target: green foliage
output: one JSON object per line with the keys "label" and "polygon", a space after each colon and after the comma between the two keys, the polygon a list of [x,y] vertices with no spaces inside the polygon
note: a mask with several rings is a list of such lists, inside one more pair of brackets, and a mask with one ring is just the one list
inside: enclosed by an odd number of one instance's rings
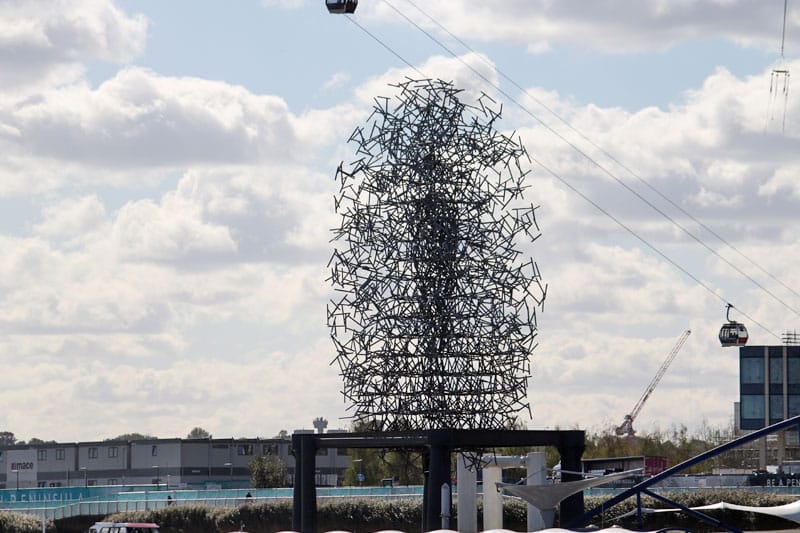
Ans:
{"label": "green foliage", "polygon": [[209,439],[213,437],[209,432],[204,429],[200,427],[195,427],[187,434],[187,439]]}
{"label": "green foliage", "polygon": [[256,488],[267,488],[284,487],[288,485],[288,472],[284,463],[275,455],[271,452],[265,451],[256,456],[248,465],[251,479],[251,485]]}
{"label": "green foliage", "polygon": [[137,433],[126,433],[128,434],[123,434],[116,437],[105,439],[105,441],[133,441],[146,440],[157,439],[158,437],[145,434]]}
{"label": "green foliage", "polygon": [[291,530],[293,509],[291,500],[274,500],[266,503],[254,504],[248,503],[235,507],[173,506],[150,511],[140,511],[117,513],[107,518],[117,521],[138,521],[157,522],[161,527],[162,533],[215,533],[239,530],[243,524],[246,531],[253,533],[271,533]]}
{"label": "green foliage", "polygon": [[[363,482],[364,486],[378,486],[383,479],[393,479],[398,485],[406,485],[423,484],[424,478],[421,455],[417,450],[360,448],[348,450],[352,465],[345,472],[343,478],[343,486],[359,486],[358,474],[363,473],[365,478]],[[368,422],[358,422],[352,427],[352,432],[370,432],[375,430],[376,425]]]}
{"label": "green foliage", "polygon": [[[7,533],[40,533],[42,530],[41,519],[35,516],[26,514],[0,511],[0,532]],[[56,531],[53,520],[46,520],[46,531],[51,532]]]}
{"label": "green foliage", "polygon": [[[254,533],[273,533],[292,530],[292,500],[284,499],[258,503],[247,503],[234,507],[175,506],[149,511],[135,511],[112,515],[109,519],[119,521],[152,521],[160,524],[162,533],[220,533],[238,530],[243,524],[245,530]],[[422,520],[422,502],[420,498],[391,500],[378,498],[366,499],[323,499],[318,503],[317,531],[345,530],[357,533],[370,533],[381,530],[419,531]],[[705,505],[722,501],[748,506],[776,506],[794,501],[797,496],[742,490],[696,490],[677,493],[663,493],[667,497],[688,507]],[[759,531],[782,529],[797,529],[795,523],[764,515],[731,511],[708,511],[707,514],[742,530]],[[656,513],[644,515],[644,530],[654,530],[669,526],[684,527],[696,532],[718,530],[681,513]],[[636,499],[631,497],[606,511],[592,523],[602,528],[617,525],[637,531],[636,515],[620,519],[622,515],[635,509]],[[519,500],[505,500],[503,507],[503,528],[514,531],[526,531],[526,503]],[[609,497],[587,497],[584,504],[587,510],[598,506]],[[33,529],[4,529],[0,512],[0,531],[13,533],[42,531],[39,524]],[[665,504],[646,496],[642,500],[643,507],[664,508]],[[451,523],[451,529],[457,529],[458,509],[454,508],[454,519]],[[478,500],[478,524],[482,523],[482,504]]]}
{"label": "green foliage", "polygon": [[5,431],[0,431],[0,446],[12,446],[18,442],[13,432]]}
{"label": "green foliage", "polygon": [[355,533],[370,533],[383,530],[417,531],[422,520],[421,501],[417,500],[355,499],[325,500],[318,505],[318,531],[325,531],[346,529]]}
{"label": "green foliage", "polygon": [[[657,429],[651,433],[641,433],[633,438],[617,436],[611,432],[596,434],[587,434],[584,458],[597,458],[635,456],[659,456],[666,457],[669,466],[673,466],[714,447],[716,443],[703,435],[690,436],[686,427],[682,425],[672,427],[668,433]],[[684,471],[687,473],[698,473],[710,470],[709,465],[702,463]],[[738,467],[740,463],[726,464],[726,457],[715,460],[715,466],[727,466]]]}

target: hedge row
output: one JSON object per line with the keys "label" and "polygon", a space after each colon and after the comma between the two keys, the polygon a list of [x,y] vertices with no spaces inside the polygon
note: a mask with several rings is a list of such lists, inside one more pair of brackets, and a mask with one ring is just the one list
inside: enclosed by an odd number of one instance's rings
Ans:
{"label": "hedge row", "polygon": [[[38,533],[42,531],[41,518],[32,515],[8,512],[0,511],[0,532],[5,533]],[[56,531],[53,520],[48,520],[46,524],[47,531]]]}
{"label": "hedge row", "polygon": [[[243,523],[247,531],[255,533],[273,533],[291,529],[292,506],[290,501],[241,506],[237,508],[199,508],[195,511],[179,507],[166,508],[143,515],[136,515],[137,519],[151,519],[161,524],[165,533],[196,531],[200,533],[216,533],[237,530]],[[368,533],[388,529],[413,533],[421,530],[422,512],[421,500],[342,499],[338,500],[324,500],[318,505],[317,531],[345,530],[357,533]],[[694,507],[720,502],[763,507],[781,505],[797,500],[796,496],[756,491],[716,490],[698,490],[664,495],[685,507]],[[797,523],[757,513],[746,513],[735,511],[706,511],[705,514],[742,530],[798,529]],[[697,532],[716,531],[721,529],[682,513],[654,513],[644,515],[642,529],[653,530],[665,527],[683,527]],[[601,527],[617,525],[633,530],[640,529],[635,513],[628,517],[621,516],[636,509],[636,498],[629,498],[601,514],[591,524]],[[503,527],[515,531],[526,531],[527,505],[519,500],[505,500],[503,510]],[[587,497],[584,504],[587,510],[600,506],[608,497]],[[661,502],[646,496],[641,499],[644,508],[663,508],[667,506]],[[482,505],[478,501],[478,524],[482,523]],[[455,514],[451,529],[457,528],[457,508]],[[193,516],[195,512],[203,513],[204,519]]]}
{"label": "hedge row", "polygon": [[[243,529],[252,533],[270,533],[291,530],[292,500],[275,500],[262,503],[253,502],[236,507],[172,506],[156,510],[127,512],[112,515],[107,519],[119,521],[152,521],[160,524],[163,533],[223,533]],[[421,500],[338,499],[320,501],[317,517],[318,531],[347,530],[356,533],[368,533],[389,529],[413,533],[421,530],[422,512]],[[736,504],[755,506],[774,506],[796,501],[796,496],[753,491],[740,491],[702,490],[665,495],[688,508],[723,501]],[[729,511],[706,511],[705,513],[725,523],[743,530],[797,529],[796,523],[760,514]],[[681,513],[656,513],[644,515],[643,529],[652,530],[668,527],[683,527],[698,532],[720,530]],[[592,523],[601,527],[617,525],[633,530],[640,529],[636,515],[620,518],[625,514],[635,510],[636,498],[630,498],[607,510]],[[41,519],[27,515],[0,512],[0,533],[41,533]],[[504,528],[517,531],[526,531],[526,504],[518,500],[507,500],[504,505]],[[658,508],[666,507],[661,502],[645,496],[641,499],[643,507]],[[590,497],[584,502],[587,510],[598,506],[608,498]],[[48,521],[47,532],[67,531],[66,524]],[[478,523],[482,523],[482,509],[479,501]],[[457,526],[457,514],[450,525],[454,530]]]}

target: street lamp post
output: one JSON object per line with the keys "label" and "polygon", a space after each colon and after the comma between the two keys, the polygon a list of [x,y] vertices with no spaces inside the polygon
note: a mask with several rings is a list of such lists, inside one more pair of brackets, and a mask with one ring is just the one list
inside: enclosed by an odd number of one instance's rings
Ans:
{"label": "street lamp post", "polygon": [[223,464],[225,465],[223,466],[229,467],[229,484],[232,485],[233,467],[233,463],[231,462],[227,462]]}
{"label": "street lamp post", "polygon": [[363,469],[363,459],[353,459],[352,462],[355,463],[359,463],[359,472],[357,476],[359,484],[359,487],[363,485],[364,478]]}
{"label": "street lamp post", "polygon": [[80,470],[83,471],[84,477],[84,486],[85,488],[88,487],[88,471],[87,467],[80,467]]}

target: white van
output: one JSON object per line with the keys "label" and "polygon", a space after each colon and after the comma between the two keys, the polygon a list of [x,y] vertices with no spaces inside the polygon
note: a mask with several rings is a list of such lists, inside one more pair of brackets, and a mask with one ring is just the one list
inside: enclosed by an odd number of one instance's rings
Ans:
{"label": "white van", "polygon": [[88,533],[159,533],[159,526],[154,523],[138,523],[128,522],[124,523],[114,522],[97,522],[89,528]]}

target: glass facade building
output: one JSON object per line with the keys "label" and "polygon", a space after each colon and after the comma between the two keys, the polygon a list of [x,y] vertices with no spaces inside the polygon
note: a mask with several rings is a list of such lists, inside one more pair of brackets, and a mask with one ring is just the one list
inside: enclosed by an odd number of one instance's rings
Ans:
{"label": "glass facade building", "polygon": [[745,430],[755,430],[800,414],[800,346],[787,345],[775,346],[744,346],[739,348],[740,362],[740,429]]}

